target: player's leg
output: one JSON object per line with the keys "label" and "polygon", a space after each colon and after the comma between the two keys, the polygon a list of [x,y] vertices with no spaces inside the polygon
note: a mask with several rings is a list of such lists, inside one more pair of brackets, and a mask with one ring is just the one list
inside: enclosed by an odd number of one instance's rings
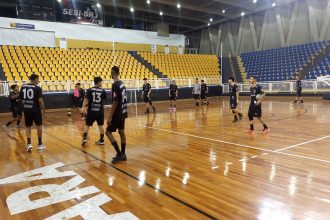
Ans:
{"label": "player's leg", "polygon": [[254,123],[253,119],[254,115],[254,106],[251,104],[250,103],[249,112],[248,110],[248,115],[250,127],[248,131],[248,133],[254,133]]}
{"label": "player's leg", "polygon": [[38,145],[37,150],[44,150],[46,148],[42,141],[43,132],[42,127],[43,123],[41,111],[39,112],[35,112],[34,115],[33,120],[36,126],[37,130],[38,141]]}
{"label": "player's leg", "polygon": [[[90,126],[86,123],[83,130],[83,136],[82,145],[86,144],[87,143],[87,139],[88,133]],[[87,119],[86,120],[87,122]]]}
{"label": "player's leg", "polygon": [[149,114],[150,113],[149,108],[150,107],[149,104],[149,100],[147,96],[145,94],[144,96],[144,101],[146,108],[145,114]]}
{"label": "player's leg", "polygon": [[154,113],[156,112],[156,109],[152,102],[150,97],[148,98],[149,106],[153,107],[152,108]]}
{"label": "player's leg", "polygon": [[265,134],[269,133],[270,131],[270,130],[264,121],[261,117],[259,117],[257,118],[259,122],[263,125],[263,129],[262,133]]}
{"label": "player's leg", "polygon": [[17,128],[19,128],[20,122],[21,124],[22,116],[22,110],[18,110],[18,114],[16,124]]}
{"label": "player's leg", "polygon": [[120,136],[121,142],[121,149],[120,154],[116,154],[118,155],[114,158],[113,157],[112,163],[116,163],[121,161],[125,161],[127,160],[126,153],[126,142],[125,125],[125,120],[123,120],[118,122],[118,132]]}
{"label": "player's leg", "polygon": [[100,135],[100,139],[95,143],[98,145],[104,145],[104,114],[102,114],[98,117],[97,122],[99,129]]}
{"label": "player's leg", "polygon": [[27,144],[26,148],[27,152],[31,152],[33,147],[31,141],[31,128],[33,124],[33,122],[32,117],[30,112],[26,112],[24,113],[26,132]]}
{"label": "player's leg", "polygon": [[12,115],[12,119],[6,123],[3,127],[7,129],[9,129],[9,126],[13,123],[17,121],[18,115],[18,110],[14,107],[12,108],[11,109]]}
{"label": "player's leg", "polygon": [[105,133],[110,142],[114,148],[116,152],[116,157],[112,158],[114,159],[119,156],[120,156],[121,152],[119,148],[118,144],[114,136],[113,137],[113,132],[115,132],[116,131],[118,127],[118,123],[113,121],[112,121],[110,126],[107,127],[106,132],[107,133]]}

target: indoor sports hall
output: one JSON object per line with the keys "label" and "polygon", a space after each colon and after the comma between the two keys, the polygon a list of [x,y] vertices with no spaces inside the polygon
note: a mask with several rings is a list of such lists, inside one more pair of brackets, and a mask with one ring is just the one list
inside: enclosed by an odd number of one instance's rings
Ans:
{"label": "indoor sports hall", "polygon": [[324,220],[330,219],[330,134],[329,130],[330,88],[330,1],[326,0],[235,0],[166,0],[115,0],[111,1],[99,0],[86,1],[78,0],[3,0],[0,4],[0,219],[28,219],[39,220],[87,219],[91,220],[112,219],[195,219]]}

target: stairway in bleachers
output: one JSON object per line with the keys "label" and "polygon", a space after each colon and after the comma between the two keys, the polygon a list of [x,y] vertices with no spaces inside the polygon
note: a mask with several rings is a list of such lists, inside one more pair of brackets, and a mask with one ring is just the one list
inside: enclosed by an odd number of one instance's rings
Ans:
{"label": "stairway in bleachers", "polygon": [[128,51],[129,54],[133,57],[139,62],[145,66],[148,70],[154,74],[159,78],[166,78],[168,77],[157,69],[153,67],[153,66],[140,56],[137,52],[133,51]]}
{"label": "stairway in bleachers", "polygon": [[313,59],[313,61],[309,63],[301,70],[301,73],[302,79],[315,79],[320,76],[329,75],[330,73],[330,68],[329,70],[330,64],[330,42],[327,42],[321,50],[317,53]]}
{"label": "stairway in bleachers", "polygon": [[247,78],[254,75],[258,77],[260,81],[275,81],[292,80],[294,75],[302,69],[303,69],[305,64],[308,64],[308,61],[312,59],[327,42],[313,42],[315,43],[310,43],[281,48],[272,49],[261,51],[252,52],[244,53],[241,56],[245,68],[247,73]]}

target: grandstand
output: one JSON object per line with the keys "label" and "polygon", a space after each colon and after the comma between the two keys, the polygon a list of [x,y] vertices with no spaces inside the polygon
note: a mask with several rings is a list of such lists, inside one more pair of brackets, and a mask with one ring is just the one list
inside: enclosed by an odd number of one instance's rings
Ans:
{"label": "grandstand", "polygon": [[318,64],[313,67],[312,71],[311,71],[306,75],[305,79],[316,79],[317,77],[326,75],[330,75],[330,54],[329,54],[323,58]]}
{"label": "grandstand", "polygon": [[278,81],[289,80],[293,79],[293,75],[301,70],[312,58],[316,56],[320,51],[328,42],[325,41],[321,42],[317,42],[298,45],[288,47],[278,48],[260,51],[244,53],[241,56],[242,61],[248,78],[253,75],[257,75],[260,81]]}

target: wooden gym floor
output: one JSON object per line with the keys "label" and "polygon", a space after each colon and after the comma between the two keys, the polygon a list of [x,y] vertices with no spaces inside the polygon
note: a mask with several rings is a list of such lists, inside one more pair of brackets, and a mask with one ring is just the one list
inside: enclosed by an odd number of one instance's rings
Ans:
{"label": "wooden gym floor", "polygon": [[[24,172],[60,162],[64,164],[58,171],[73,171],[86,180],[76,188],[94,186],[113,200],[101,205],[102,209],[109,214],[128,212],[140,219],[269,219],[273,220],[296,219],[330,219],[330,116],[329,112],[330,102],[315,98],[306,98],[303,106],[295,107],[291,104],[292,98],[278,97],[267,97],[263,104],[263,114],[272,132],[268,135],[260,135],[261,126],[256,123],[256,133],[252,135],[244,133],[248,128],[248,121],[246,115],[249,103],[248,98],[242,98],[240,105],[245,117],[241,122],[233,124],[227,96],[210,99],[211,105],[195,111],[192,100],[179,101],[177,113],[169,113],[168,102],[155,103],[158,110],[157,114],[143,115],[143,105],[129,107],[130,116],[126,123],[128,161],[112,166],[110,162],[115,153],[108,140],[104,147],[95,146],[94,142],[98,139],[98,130],[95,125],[91,130],[89,136],[89,144],[84,148],[80,146],[83,123],[76,111],[71,118],[66,115],[66,110],[48,111],[45,123],[44,142],[48,149],[39,154],[35,149],[32,153],[25,153],[25,136],[24,129],[5,131],[2,127],[0,133],[0,179]],[[55,178],[15,183],[0,184],[0,219],[43,219],[70,208],[98,194],[91,194],[11,215],[7,202],[7,197],[20,190],[45,184],[62,184],[72,177]],[[49,194],[36,193],[29,196],[31,200],[46,198]],[[1,124],[5,123],[9,114],[1,115]],[[36,131],[33,131],[33,143],[36,144]]]}

